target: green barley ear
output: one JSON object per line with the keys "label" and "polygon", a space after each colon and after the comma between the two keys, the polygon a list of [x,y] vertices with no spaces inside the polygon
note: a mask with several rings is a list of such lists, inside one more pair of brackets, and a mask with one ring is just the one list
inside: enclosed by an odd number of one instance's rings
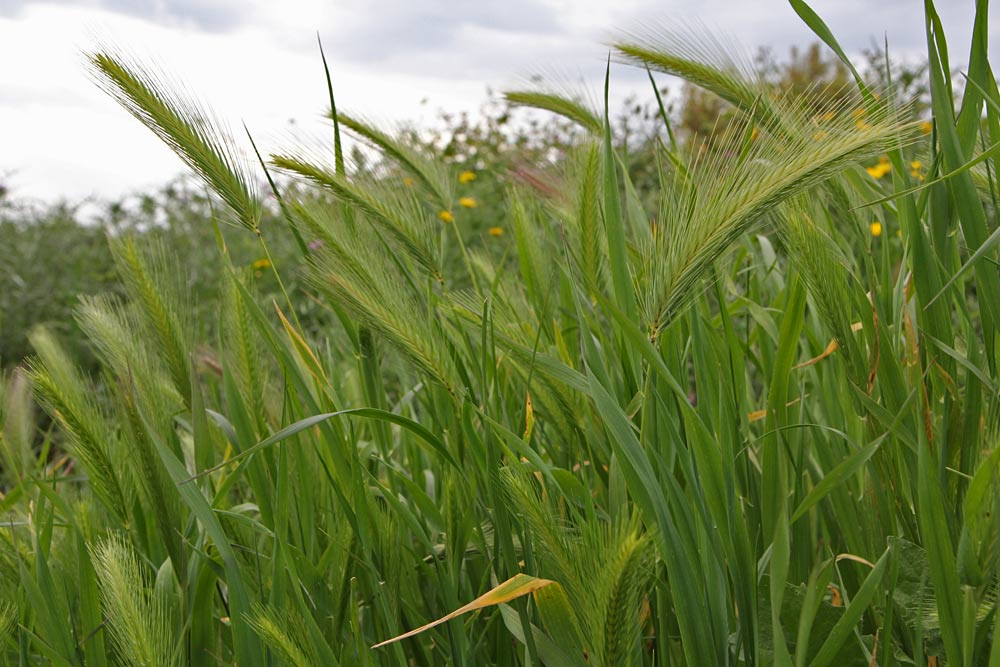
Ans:
{"label": "green barley ear", "polygon": [[71,360],[48,331],[39,327],[28,337],[38,357],[29,363],[29,377],[37,399],[67,434],[71,450],[87,471],[91,488],[107,509],[124,524],[128,523],[127,508],[131,505],[127,500],[111,448],[116,438],[93,399],[94,393],[75,369]]}
{"label": "green barley ear", "polygon": [[448,339],[433,311],[426,294],[415,287],[414,277],[401,257],[394,255],[391,247],[380,237],[379,230],[358,225],[352,232],[346,229],[345,223],[320,206],[299,205],[295,214],[302,219],[305,226],[327,231],[321,235],[326,242],[311,258],[313,264],[309,273],[309,280],[317,289],[358,320],[381,334],[418,368],[436,380],[455,396],[460,383],[456,365],[447,347]]}
{"label": "green barley ear", "polygon": [[0,467],[2,471],[0,479],[4,479],[10,486],[14,486],[30,472],[32,465],[32,446],[35,428],[34,406],[31,398],[30,387],[27,376],[23,370],[16,369],[9,374],[0,378]]}
{"label": "green barley ear", "polygon": [[547,242],[550,236],[542,217],[531,199],[513,188],[508,194],[509,208],[516,240],[517,256],[521,276],[528,296],[534,307],[540,321],[547,322],[551,320],[552,302],[552,285],[554,278],[551,258],[556,249],[551,248]]}
{"label": "green barley ear", "polygon": [[580,100],[557,92],[521,90],[504,92],[504,99],[517,106],[539,109],[550,112],[572,121],[594,136],[600,136],[603,131],[603,123],[599,112]]}
{"label": "green barley ear", "polygon": [[[848,101],[835,101],[818,114],[822,124],[817,126],[815,109],[800,96],[790,95],[769,102],[779,111],[780,123],[770,124],[747,118],[733,123],[710,147],[695,148],[688,159],[687,178],[675,179],[664,189],[654,237],[640,244],[640,261],[636,272],[640,285],[638,290],[651,336],[655,336],[698,292],[695,287],[711,266],[745,234],[765,223],[768,215],[785,202],[814,188],[833,176],[862,161],[896,147],[914,138],[917,125],[883,108],[863,109]],[[863,111],[863,120],[856,112]]]}
{"label": "green barley ear", "polygon": [[186,397],[190,387],[189,363],[190,353],[190,325],[185,316],[183,304],[189,300],[183,293],[179,278],[182,274],[175,257],[170,256],[162,244],[146,243],[141,249],[132,235],[109,240],[116,265],[125,285],[128,295],[140,314],[144,328],[170,372],[175,388],[180,396]]}
{"label": "green barley ear", "polygon": [[573,227],[576,239],[575,248],[582,277],[591,295],[602,294],[607,286],[607,271],[608,253],[606,236],[602,232],[602,177],[599,145],[591,143],[581,148],[573,163],[573,180],[576,185],[574,204]]}
{"label": "green barley ear", "polygon": [[644,598],[648,593],[655,566],[655,548],[648,536],[633,533],[623,536],[609,564],[609,590],[605,615],[604,638],[604,666],[642,664],[640,610]]}
{"label": "green barley ear", "polygon": [[284,663],[298,667],[312,667],[321,663],[307,636],[304,623],[287,609],[281,616],[274,608],[257,605],[246,621],[261,638],[267,646],[281,657]]}
{"label": "green barley ear", "polygon": [[174,563],[181,568],[186,556],[182,544],[184,515],[176,487],[172,483],[144,429],[137,407],[138,402],[147,414],[152,415],[152,422],[168,433],[172,430],[173,416],[184,409],[184,400],[176,389],[166,368],[157,356],[158,344],[144,344],[147,339],[136,313],[142,307],[126,308],[105,296],[82,298],[75,315],[80,328],[96,348],[105,369],[105,377],[110,385],[122,418],[119,434],[122,444],[119,469],[137,492],[145,515],[156,519],[149,523],[157,529]]}
{"label": "green barley ear", "polygon": [[146,573],[131,546],[121,536],[112,536],[99,543],[93,550],[93,559],[99,582],[101,603],[109,633],[123,665],[140,665],[148,667],[171,667],[176,663],[169,608],[163,598],[152,591],[151,577]]}
{"label": "green barley ear", "polygon": [[427,189],[432,196],[436,205],[443,210],[448,210],[452,207],[454,188],[449,172],[441,161],[430,159],[414,148],[378,129],[375,125],[353,116],[338,112],[337,121],[361,139],[366,143],[380,151],[397,163]]}
{"label": "green barley ear", "polygon": [[4,656],[4,648],[9,641],[13,638],[17,625],[17,610],[14,603],[0,603],[0,656]]}
{"label": "green barley ear", "polygon": [[[234,272],[229,272],[222,290],[221,318],[222,356],[224,366],[233,379],[232,386],[252,412],[255,426],[262,429],[266,423],[270,413],[266,399],[270,385],[270,377],[258,331],[255,327],[244,296],[241,292],[241,277]],[[249,285],[244,285],[248,290],[253,288]]]}
{"label": "green barley ear", "polygon": [[315,287],[330,296],[356,318],[379,333],[421,371],[435,380],[451,394],[456,395],[461,384],[454,362],[450,356],[437,323],[426,319],[426,310],[420,308],[418,304],[405,296],[382,290],[377,292],[366,289],[363,282],[366,277],[355,276],[324,262],[310,278]]}
{"label": "green barley ear", "polygon": [[[443,280],[439,251],[433,246],[438,233],[433,224],[433,218],[420,208],[411,193],[406,193],[386,183],[358,183],[342,175],[297,156],[272,156],[272,162],[276,167],[303,177],[330,192],[341,201],[356,208],[383,239],[395,249],[405,254],[431,274],[438,281]],[[298,217],[303,218],[300,210]]]}
{"label": "green barley ear", "polygon": [[543,498],[525,469],[509,467],[500,473],[509,505],[517,508],[538,549],[537,558],[545,575],[549,575],[563,585],[576,618],[566,619],[590,654],[593,664],[605,667],[641,664],[640,609],[654,571],[656,551],[649,534],[642,534],[636,517],[612,524],[601,522],[582,522],[576,527],[559,513],[551,500]]}
{"label": "green barley ear", "polygon": [[765,122],[773,124],[781,117],[771,104],[751,59],[740,50],[725,42],[710,31],[685,29],[670,30],[651,28],[625,35],[613,45],[621,59],[627,63],[677,76],[713,93],[742,110],[753,114]]}
{"label": "green barley ear", "polygon": [[230,136],[198,103],[172,93],[154,74],[120,54],[105,51],[86,55],[97,84],[167,144],[231,209],[239,225],[256,233],[261,217],[261,203],[246,160],[233,146]]}

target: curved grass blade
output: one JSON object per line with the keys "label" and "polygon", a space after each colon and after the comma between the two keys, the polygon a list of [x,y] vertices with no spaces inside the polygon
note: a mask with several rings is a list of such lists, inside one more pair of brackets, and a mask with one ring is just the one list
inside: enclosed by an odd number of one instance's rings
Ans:
{"label": "curved grass blade", "polygon": [[458,470],[462,469],[441,440],[421,424],[398,414],[375,408],[353,408],[330,413],[319,414],[304,418],[282,429],[276,433],[225,461],[185,480],[184,483],[190,482],[239,461],[280,442],[302,431],[334,417],[349,416],[357,416],[381,420],[395,424],[409,431],[430,446],[432,452],[439,455]]}

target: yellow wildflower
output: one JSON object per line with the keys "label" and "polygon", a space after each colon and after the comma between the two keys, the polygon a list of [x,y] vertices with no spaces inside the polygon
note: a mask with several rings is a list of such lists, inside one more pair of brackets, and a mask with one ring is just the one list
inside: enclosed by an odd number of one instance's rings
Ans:
{"label": "yellow wildflower", "polygon": [[884,163],[880,162],[879,164],[866,168],[867,173],[875,179],[879,179],[881,178],[891,171],[891,165],[886,162]]}
{"label": "yellow wildflower", "polygon": [[876,220],[870,224],[870,231],[871,235],[875,237],[879,237],[882,233],[882,226],[880,222]]}
{"label": "yellow wildflower", "polygon": [[929,134],[932,132],[933,126],[932,122],[924,120],[920,124],[920,128],[923,134]]}
{"label": "yellow wildflower", "polygon": [[824,131],[819,131],[815,133],[814,132],[813,139],[815,141],[820,141],[824,139],[828,136],[828,133]]}
{"label": "yellow wildflower", "polygon": [[458,179],[460,183],[465,184],[470,182],[476,179],[476,174],[472,171],[467,170],[460,173]]}
{"label": "yellow wildflower", "polygon": [[412,187],[414,183],[413,179],[409,177],[404,177],[403,180],[403,184],[407,187]]}
{"label": "yellow wildflower", "polygon": [[488,230],[489,235],[496,237],[502,236],[504,233],[504,229],[501,227],[490,227]]}
{"label": "yellow wildflower", "polygon": [[750,139],[752,141],[756,140],[759,136],[759,132],[758,128],[754,127],[751,132]]}
{"label": "yellow wildflower", "polygon": [[253,262],[252,267],[254,270],[258,270],[265,269],[271,267],[271,262],[266,258],[262,258]]}
{"label": "yellow wildflower", "polygon": [[474,208],[478,206],[477,202],[474,198],[470,197],[463,197],[459,199],[459,204],[464,208]]}
{"label": "yellow wildflower", "polygon": [[438,218],[444,222],[449,223],[454,221],[454,217],[452,213],[446,210],[443,210],[438,213]]}
{"label": "yellow wildflower", "polygon": [[912,177],[922,181],[924,180],[924,176],[922,172],[922,163],[918,160],[913,160],[910,165],[911,169],[910,173]]}

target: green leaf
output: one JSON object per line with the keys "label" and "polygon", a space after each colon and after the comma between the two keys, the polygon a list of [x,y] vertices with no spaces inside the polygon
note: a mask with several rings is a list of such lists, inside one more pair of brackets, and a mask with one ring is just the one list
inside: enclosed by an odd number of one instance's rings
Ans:
{"label": "green leaf", "polygon": [[850,637],[860,619],[874,600],[888,565],[891,552],[890,548],[885,551],[850,602],[843,615],[832,629],[815,657],[811,663],[811,667],[825,667],[832,664],[842,646]]}

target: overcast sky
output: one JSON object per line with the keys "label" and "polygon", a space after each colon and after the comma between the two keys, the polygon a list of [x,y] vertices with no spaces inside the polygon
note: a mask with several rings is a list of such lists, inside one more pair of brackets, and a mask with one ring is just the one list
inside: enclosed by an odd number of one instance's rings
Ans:
{"label": "overcast sky", "polygon": [[[163,183],[183,169],[177,157],[94,85],[86,71],[81,53],[107,43],[163,68],[235,128],[244,120],[264,149],[286,144],[293,132],[310,136],[325,131],[319,115],[328,103],[315,37],[320,32],[331,67],[339,107],[382,121],[433,122],[438,109],[475,111],[486,98],[486,89],[515,85],[540,68],[583,76],[597,91],[609,42],[620,31],[656,23],[698,22],[734,37],[749,48],[767,45],[782,57],[792,45],[806,45],[814,38],[784,0],[286,0],[0,0],[0,182],[6,182],[15,195],[43,199],[116,196]],[[923,51],[923,3],[919,0],[813,0],[810,5],[823,17],[848,51],[856,53],[888,36],[891,52],[913,56]],[[939,0],[937,4],[948,34],[953,64],[965,63],[975,0]],[[642,78],[620,66],[611,73],[615,99],[642,88]],[[998,26],[991,16],[991,56],[997,56]]]}

